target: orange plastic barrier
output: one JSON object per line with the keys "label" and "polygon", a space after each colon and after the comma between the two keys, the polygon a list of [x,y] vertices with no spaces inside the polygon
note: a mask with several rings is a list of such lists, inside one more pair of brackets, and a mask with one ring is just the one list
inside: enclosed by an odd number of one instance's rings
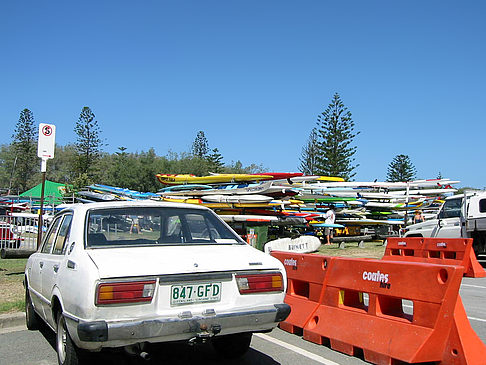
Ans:
{"label": "orange plastic barrier", "polygon": [[424,239],[417,237],[404,238],[394,237],[388,237],[384,255],[382,259],[391,259],[406,260],[412,257],[423,258],[423,247]]}
{"label": "orange plastic barrier", "polygon": [[287,274],[287,290],[285,302],[291,306],[291,312],[287,319],[279,324],[280,328],[288,332],[293,333],[302,334],[303,328],[319,305],[326,280],[326,273],[333,259],[322,255],[302,254],[295,254],[287,252],[272,251],[271,255],[277,258],[284,264]]}
{"label": "orange plastic barrier", "polygon": [[486,277],[486,272],[477,260],[476,256],[472,247],[473,243],[473,239],[449,238],[445,239],[441,238],[424,238],[424,256],[432,263],[437,263],[442,262],[464,266],[464,276],[471,277]]}
{"label": "orange plastic barrier", "polygon": [[472,250],[473,239],[451,238],[427,238],[409,237],[405,238],[389,237],[387,240],[387,246],[382,260],[386,260],[424,262],[449,265],[458,265],[464,267],[464,276],[471,277],[486,277],[486,272],[482,267],[477,260],[473,248]]}
{"label": "orange plastic barrier", "polygon": [[350,355],[363,354],[365,360],[377,364],[392,364],[399,360],[410,363],[425,362],[437,362],[441,364],[479,365],[485,363],[486,355],[486,347],[470,326],[458,293],[463,275],[463,267],[457,266],[412,262],[388,261],[367,259],[335,258],[328,267],[320,304],[304,327],[303,333],[304,339],[320,344],[330,343],[331,348]]}

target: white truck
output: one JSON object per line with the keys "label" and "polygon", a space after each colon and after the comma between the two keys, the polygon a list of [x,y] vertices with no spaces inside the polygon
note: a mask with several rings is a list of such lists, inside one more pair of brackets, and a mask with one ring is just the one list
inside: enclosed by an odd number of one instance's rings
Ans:
{"label": "white truck", "polygon": [[423,222],[411,225],[407,227],[403,236],[406,237],[432,237],[455,238],[474,238],[473,247],[476,255],[486,255],[486,191],[477,191],[475,192],[469,192],[459,195],[455,195],[447,198],[434,219],[427,220]]}

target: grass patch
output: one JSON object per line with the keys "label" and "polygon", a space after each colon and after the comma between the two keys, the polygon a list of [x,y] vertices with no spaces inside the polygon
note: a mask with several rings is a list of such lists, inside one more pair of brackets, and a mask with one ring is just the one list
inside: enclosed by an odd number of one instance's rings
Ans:
{"label": "grass patch", "polygon": [[382,259],[386,247],[383,245],[383,241],[369,241],[364,243],[364,247],[360,248],[358,245],[359,242],[348,242],[344,243],[344,248],[340,248],[340,245],[337,243],[333,243],[330,245],[321,245],[317,253],[328,256],[354,257]]}
{"label": "grass patch", "polygon": [[24,311],[25,309],[25,300],[23,299],[11,302],[0,302],[0,314],[4,313],[17,312]]}
{"label": "grass patch", "polygon": [[0,274],[2,274],[6,272],[4,271],[11,272],[17,272],[19,271],[23,273],[24,272],[27,260],[26,258],[22,258],[20,259],[0,259]]}
{"label": "grass patch", "polygon": [[25,296],[23,285],[24,272],[27,259],[0,259],[0,313],[5,313],[19,311],[24,311],[24,294]]}

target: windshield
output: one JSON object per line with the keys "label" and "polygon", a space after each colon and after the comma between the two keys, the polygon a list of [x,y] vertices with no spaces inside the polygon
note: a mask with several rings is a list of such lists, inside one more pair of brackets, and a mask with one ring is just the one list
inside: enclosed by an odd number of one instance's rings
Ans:
{"label": "windshield", "polygon": [[453,218],[460,217],[461,213],[462,199],[449,199],[451,200],[446,200],[440,213],[439,214],[439,218]]}
{"label": "windshield", "polygon": [[169,245],[192,244],[244,244],[243,240],[229,229],[225,224],[210,211],[198,209],[155,207],[130,207],[128,208],[115,208],[91,210],[88,215],[87,224],[86,245],[90,247],[101,247],[147,245],[158,244]]}

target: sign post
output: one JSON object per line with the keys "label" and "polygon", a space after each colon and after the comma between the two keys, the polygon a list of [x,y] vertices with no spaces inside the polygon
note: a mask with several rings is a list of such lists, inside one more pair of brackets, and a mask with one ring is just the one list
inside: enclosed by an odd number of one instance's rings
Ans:
{"label": "sign post", "polygon": [[39,126],[38,149],[38,157],[41,158],[41,168],[42,180],[41,195],[39,215],[38,225],[37,244],[37,248],[39,248],[41,243],[42,238],[43,218],[43,211],[44,199],[45,185],[47,165],[47,160],[54,158],[55,142],[55,125],[40,123]]}

